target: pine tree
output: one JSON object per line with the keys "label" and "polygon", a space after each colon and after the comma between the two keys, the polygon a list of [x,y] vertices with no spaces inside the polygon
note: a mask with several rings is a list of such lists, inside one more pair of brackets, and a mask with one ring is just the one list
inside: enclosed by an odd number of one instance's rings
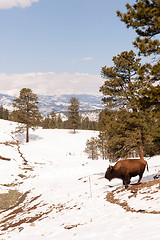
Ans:
{"label": "pine tree", "polygon": [[102,156],[103,160],[108,158],[109,157],[108,150],[108,139],[107,135],[105,131],[101,131],[99,134],[98,143],[98,147]]}
{"label": "pine tree", "polygon": [[47,116],[41,121],[41,125],[43,129],[49,129],[50,127],[50,120],[49,116]]}
{"label": "pine tree", "polygon": [[81,129],[85,129],[88,130],[89,129],[89,125],[90,121],[88,117],[84,117],[86,118],[82,118],[81,121]]}
{"label": "pine tree", "polygon": [[[125,51],[120,54],[119,54],[112,59],[114,67],[102,67],[102,77],[106,79],[103,86],[100,89],[104,96],[102,100],[105,104],[106,107],[112,109],[115,107],[124,107],[124,106],[128,109],[136,110],[137,109],[140,96],[140,90],[144,87],[146,83],[146,79],[144,77],[138,78],[138,74],[142,66],[141,66],[140,62],[140,58],[136,58],[136,54],[131,50],[130,52]],[[144,76],[144,71],[143,74]]]}
{"label": "pine tree", "polygon": [[86,145],[85,151],[88,155],[88,158],[91,158],[93,160],[97,160],[98,158],[98,142],[97,138],[92,137],[90,140],[87,140]]}
{"label": "pine tree", "polygon": [[1,104],[0,109],[0,119],[2,119],[3,113],[3,106]]}
{"label": "pine tree", "polygon": [[[144,143],[142,134],[144,133],[144,120],[142,116],[144,115],[144,108],[142,112],[141,103],[142,91],[151,85],[149,81],[148,74],[145,67],[140,65],[140,58],[137,59],[135,54],[132,50],[128,52],[123,52],[117,56],[113,57],[114,66],[109,68],[105,67],[102,68],[102,76],[107,79],[103,85],[100,90],[104,95],[103,102],[105,103],[106,109],[114,111],[118,109],[122,110],[121,114],[125,114],[129,121],[125,122],[125,118],[121,118],[121,115],[118,116],[109,121],[111,125],[107,125],[107,126],[115,136],[113,137],[111,133],[111,136],[111,141],[108,141],[108,145],[111,151],[115,152],[117,148],[117,157],[124,157],[124,152],[128,151],[136,145],[139,149],[140,158],[143,158],[143,147]],[[121,139],[122,132],[125,137]],[[127,142],[130,146],[129,149],[126,145]],[[123,109],[127,110],[127,115]],[[119,128],[120,134],[117,131]],[[125,128],[125,124],[128,126]],[[129,129],[128,134],[127,129]],[[114,120],[117,119],[117,121]],[[125,149],[125,151],[122,150]]]}
{"label": "pine tree", "polygon": [[0,119],[8,120],[9,118],[9,114],[10,116],[8,109],[4,109],[2,105],[0,107]]}
{"label": "pine tree", "polygon": [[117,14],[120,18],[127,26],[128,28],[132,27],[136,32],[138,36],[135,41],[134,44],[139,49],[140,53],[146,56],[148,55],[155,54],[159,55],[160,53],[160,42],[158,38],[158,36],[160,33],[160,1],[158,0],[136,0],[136,3],[131,6],[130,4],[126,4],[127,12],[123,14],[119,11],[117,11]]}
{"label": "pine tree", "polygon": [[54,111],[52,111],[49,115],[50,123],[49,124],[49,128],[53,129],[57,127],[56,124],[56,115]]}
{"label": "pine tree", "polygon": [[59,113],[56,121],[57,128],[59,129],[63,128],[63,122],[61,118],[61,115]]}
{"label": "pine tree", "polygon": [[71,97],[70,102],[69,100],[70,104],[68,108],[68,121],[71,126],[71,127],[74,131],[75,134],[75,130],[80,126],[80,121],[79,108],[80,102],[79,104],[79,99],[75,97]]}
{"label": "pine tree", "polygon": [[8,109],[3,109],[2,118],[2,119],[7,120],[9,119],[9,113]]}
{"label": "pine tree", "polygon": [[99,126],[107,136],[107,142],[109,154],[112,159],[122,157],[126,155],[128,151],[134,149],[138,145],[140,158],[143,158],[143,146],[145,149],[145,153],[151,155],[157,153],[160,148],[160,89],[159,83],[160,75],[160,61],[158,57],[160,53],[160,42],[158,37],[160,33],[160,0],[136,0],[134,5],[126,4],[127,12],[123,14],[119,11],[116,13],[128,28],[133,28],[136,32],[138,36],[133,43],[135,47],[139,49],[139,55],[148,56],[154,56],[152,63],[148,63],[142,66],[140,63],[140,59],[136,59],[133,51],[127,52],[123,52],[113,59],[114,66],[109,68],[105,67],[102,68],[102,76],[107,79],[104,84],[100,89],[104,95],[103,102],[105,103],[107,112],[103,111],[100,116]]}
{"label": "pine tree", "polygon": [[[20,94],[18,98],[14,99],[13,107],[15,108],[13,115],[14,120],[15,120],[21,123],[25,124],[26,132],[26,142],[29,142],[29,129],[30,127],[33,128],[39,124],[39,121],[41,117],[37,104],[38,106],[38,99],[36,95],[36,94],[33,93],[31,89],[27,88],[23,88],[20,92]],[[24,127],[20,128],[22,129],[19,128],[19,132],[20,130],[24,131]]]}
{"label": "pine tree", "polygon": [[143,97],[142,102],[146,101],[146,90],[147,92],[147,97],[151,99],[155,91],[158,93],[154,96],[155,101],[151,101],[150,106],[152,103],[152,108],[159,107],[160,102],[158,98],[160,94],[160,85],[159,81],[160,77],[160,61],[159,57],[160,53],[160,42],[159,38],[160,30],[160,0],[136,0],[136,3],[131,6],[130,4],[126,4],[127,12],[122,14],[120,11],[117,11],[117,15],[120,17],[121,21],[125,23],[128,28],[132,28],[136,31],[137,35],[138,35],[133,43],[135,47],[139,49],[139,55],[149,56],[153,56],[151,63],[148,63],[149,69],[150,67],[149,77],[152,83],[157,82],[155,85],[149,86],[145,89],[141,93]]}

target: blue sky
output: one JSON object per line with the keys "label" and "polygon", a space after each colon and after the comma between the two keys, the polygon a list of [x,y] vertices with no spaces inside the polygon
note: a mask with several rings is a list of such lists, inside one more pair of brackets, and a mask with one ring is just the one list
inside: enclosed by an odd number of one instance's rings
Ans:
{"label": "blue sky", "polygon": [[[125,13],[125,4],[135,2],[132,0],[126,0],[122,1],[118,0],[47,0],[0,0],[0,27],[1,31],[0,46],[0,92],[4,92],[18,90],[24,86],[37,89],[38,93],[41,92],[48,94],[65,89],[74,93],[84,91],[84,84],[88,84],[88,91],[90,86],[93,92],[98,92],[103,81],[100,77],[101,67],[106,65],[111,66],[113,57],[123,51],[133,49],[132,42],[135,37],[134,31],[126,28],[125,24],[120,21],[116,14],[117,8]],[[39,78],[38,90],[37,87],[37,75]],[[96,86],[94,91],[91,85]],[[26,76],[30,79],[30,81],[26,80]],[[67,82],[69,78],[72,83]],[[75,78],[82,75],[82,78]],[[63,76],[68,76],[65,80]],[[44,85],[49,85],[49,89]],[[49,74],[50,80],[47,80]]]}

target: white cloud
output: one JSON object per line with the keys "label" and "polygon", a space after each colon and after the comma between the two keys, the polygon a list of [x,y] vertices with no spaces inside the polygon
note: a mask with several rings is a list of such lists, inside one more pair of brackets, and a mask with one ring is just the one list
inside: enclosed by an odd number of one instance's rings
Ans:
{"label": "white cloud", "polygon": [[0,93],[4,93],[12,95],[19,94],[19,91],[24,87],[32,89],[36,94],[54,95],[55,94],[90,94],[99,95],[99,89],[102,85],[104,81],[104,80],[101,76],[97,75],[84,74],[78,73],[70,74],[66,72],[58,74],[53,72],[50,72],[46,73],[37,73],[15,74],[10,75],[4,74],[0,74]]}
{"label": "white cloud", "polygon": [[0,0],[0,9],[8,9],[14,7],[20,7],[24,8],[26,7],[30,7],[32,3],[40,1],[38,0]]}
{"label": "white cloud", "polygon": [[94,59],[91,57],[85,57],[81,60],[86,61],[92,61]]}

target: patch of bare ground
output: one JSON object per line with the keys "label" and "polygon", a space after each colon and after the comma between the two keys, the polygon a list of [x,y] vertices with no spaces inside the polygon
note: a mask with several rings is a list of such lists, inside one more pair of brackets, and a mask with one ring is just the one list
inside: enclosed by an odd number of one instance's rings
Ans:
{"label": "patch of bare ground", "polygon": [[[13,206],[8,208],[1,212],[1,215],[3,212],[3,220],[0,221],[0,229],[2,232],[6,231],[10,229],[11,230],[20,227],[20,229],[23,230],[21,227],[20,226],[24,223],[33,223],[37,220],[40,219],[52,211],[51,207],[47,210],[43,212],[34,212],[39,206],[41,207],[45,205],[46,204],[41,204],[41,200],[40,202],[36,202],[40,197],[41,195],[35,197],[30,199],[31,200],[27,201],[26,198],[29,193],[30,192],[26,192],[26,193],[22,195],[18,202]],[[30,212],[31,214],[33,211],[33,213],[30,217]],[[1,235],[4,233],[0,234]]]}
{"label": "patch of bare ground", "polygon": [[[26,223],[31,224],[29,225],[34,226],[35,222],[43,219],[47,217],[49,213],[54,210],[57,212],[61,211],[66,207],[60,204],[56,206],[54,204],[50,205],[43,202],[41,198],[41,195],[33,197],[31,192],[29,190],[23,194],[15,190],[10,190],[6,193],[0,194],[0,237],[7,231],[12,231],[17,228],[19,231],[23,231],[23,224]],[[28,171],[30,172],[34,171],[33,167],[29,166],[28,162],[25,158],[20,150],[20,144],[17,140],[16,142],[1,142],[0,143],[10,147],[16,147],[16,149],[23,161],[20,169],[24,171],[17,175],[17,179],[13,182],[9,184],[3,184],[3,186],[8,188],[16,186],[22,184],[24,180],[28,178],[35,177],[32,175],[28,175]],[[0,155],[0,160],[5,160],[9,161],[10,159],[6,157],[1,157]],[[23,181],[19,182],[18,177]]]}
{"label": "patch of bare ground", "polygon": [[4,145],[13,147],[13,145],[17,145],[15,146],[19,145],[18,141],[7,141],[5,142],[0,142],[0,144],[4,144]]}
{"label": "patch of bare ground", "polygon": [[0,211],[6,209],[7,209],[16,204],[16,202],[18,202],[21,196],[21,193],[16,190],[9,190],[8,193],[6,193],[0,194]]}
{"label": "patch of bare ground", "polygon": [[8,158],[0,156],[0,160],[10,161],[11,159],[12,158]]}
{"label": "patch of bare ground", "polygon": [[[19,231],[23,231],[23,223],[27,223],[33,226],[37,220],[41,220],[47,217],[49,213],[54,210],[57,212],[61,211],[65,208],[62,204],[55,206],[53,203],[51,206],[45,203],[41,199],[41,195],[33,197],[31,191],[28,191],[23,194],[15,190],[10,190],[6,193],[0,194],[0,237],[7,231],[12,231],[17,228]],[[23,172],[17,175],[17,179],[13,182],[9,184],[3,184],[2,186],[9,188],[14,187],[21,184],[28,178],[35,177],[32,175],[28,175],[28,171],[31,172],[35,169],[29,165],[28,162],[23,155],[20,149],[20,144],[17,140],[16,142],[12,142],[0,142],[0,143],[10,147],[16,147],[16,149],[23,161],[20,168]],[[8,161],[12,159],[5,157],[1,157],[0,155],[0,160],[6,160]],[[23,181],[19,182],[18,177]]]}
{"label": "patch of bare ground", "polygon": [[31,197],[31,192],[28,191],[21,196],[19,200],[15,205],[8,208],[0,212],[0,223],[0,236],[2,236],[7,231],[12,231],[16,229],[17,229],[22,232],[23,228],[23,224],[26,223],[30,225],[31,226],[35,226],[35,221],[40,221],[48,217],[49,216],[47,215],[53,211],[56,213],[58,213],[68,208],[64,205],[66,204],[49,205],[45,203],[41,200],[41,195],[33,197]]}
{"label": "patch of bare ground", "polygon": [[84,225],[82,224],[75,224],[71,225],[68,225],[64,226],[64,229],[71,230],[69,229],[75,228],[81,225]]}
{"label": "patch of bare ground", "polygon": [[[122,201],[121,196],[122,194],[123,196],[127,195],[129,190],[130,194],[128,197],[128,199],[131,199],[133,196],[136,200],[137,194],[143,196],[143,194],[147,194],[146,196],[141,199],[150,200],[154,199],[154,194],[158,192],[160,189],[160,179],[156,179],[158,180],[155,180],[147,182],[142,182],[141,184],[137,185],[130,185],[127,189],[118,187],[118,188],[112,191],[107,193],[106,200],[110,202],[111,203],[116,204],[120,206],[127,211],[132,212],[142,213],[155,214],[160,214],[160,211],[154,210],[156,211],[151,211],[147,209],[140,209],[138,210],[134,209],[134,207],[129,206],[128,201],[123,199]],[[155,187],[154,191],[152,190],[152,186],[156,186]],[[127,197],[125,198],[127,199]]]}

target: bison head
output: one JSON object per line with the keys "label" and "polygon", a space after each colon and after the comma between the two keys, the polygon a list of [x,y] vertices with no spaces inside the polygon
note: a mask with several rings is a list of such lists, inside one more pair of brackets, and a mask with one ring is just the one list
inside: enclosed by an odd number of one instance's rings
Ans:
{"label": "bison head", "polygon": [[113,166],[109,166],[105,174],[105,178],[109,180],[110,181],[113,177]]}

